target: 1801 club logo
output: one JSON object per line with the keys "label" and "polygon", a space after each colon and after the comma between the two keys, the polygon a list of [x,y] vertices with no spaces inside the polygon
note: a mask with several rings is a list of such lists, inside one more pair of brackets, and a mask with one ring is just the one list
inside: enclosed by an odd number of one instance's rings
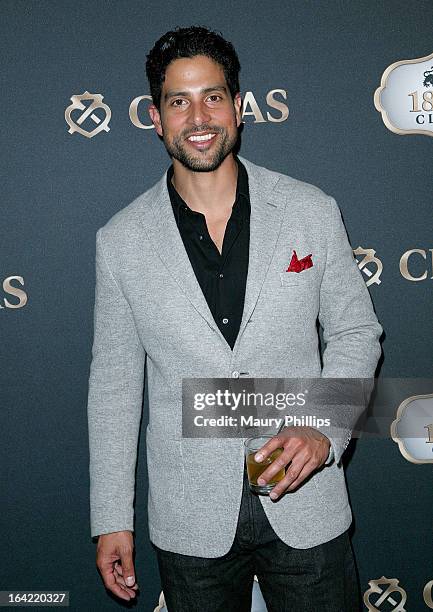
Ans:
{"label": "1801 club logo", "polygon": [[382,75],[381,84],[374,94],[374,103],[376,108],[381,114],[383,121],[388,129],[398,134],[421,134],[433,136],[433,54],[417,59],[398,61],[389,66]]}

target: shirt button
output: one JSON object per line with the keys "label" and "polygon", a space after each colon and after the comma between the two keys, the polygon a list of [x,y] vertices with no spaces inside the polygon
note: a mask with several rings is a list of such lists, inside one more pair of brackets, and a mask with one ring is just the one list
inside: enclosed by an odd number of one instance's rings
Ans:
{"label": "shirt button", "polygon": [[199,235],[199,240],[202,240],[203,238],[203,236],[201,235]]}
{"label": "shirt button", "polygon": [[228,318],[223,318],[222,320],[223,324],[227,324],[228,322]]}
{"label": "shirt button", "polygon": [[223,278],[224,276],[223,272],[222,274],[221,272],[219,275],[219,278]]}
{"label": "shirt button", "polygon": [[237,371],[233,371],[231,374],[232,378],[239,378],[239,372]]}
{"label": "shirt button", "polygon": [[187,211],[188,209],[185,205],[183,208],[184,211]]}

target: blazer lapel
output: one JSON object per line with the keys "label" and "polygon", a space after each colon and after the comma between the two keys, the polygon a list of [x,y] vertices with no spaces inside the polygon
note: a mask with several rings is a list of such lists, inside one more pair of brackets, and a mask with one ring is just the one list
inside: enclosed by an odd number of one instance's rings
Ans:
{"label": "blazer lapel", "polygon": [[280,232],[286,201],[286,197],[284,191],[278,188],[279,177],[266,169],[257,165],[238,155],[240,160],[246,168],[248,174],[251,208],[249,262],[244,304],[243,315],[234,350],[236,350],[238,344],[257,303],[261,289],[270,265]]}
{"label": "blazer lapel", "polygon": [[230,347],[215,322],[194,272],[177,226],[172,207],[167,187],[167,169],[161,179],[156,183],[151,191],[149,205],[143,206],[141,219],[145,230],[155,250],[173,278],[197,311],[220,337],[230,351]]}
{"label": "blazer lapel", "polygon": [[[275,189],[278,182],[278,177],[238,155],[248,174],[251,208],[249,262],[243,314],[242,320],[234,349],[234,351],[255,306],[275,248],[281,226],[282,214],[286,201],[284,195]],[[141,219],[146,233],[167,269],[197,311],[220,337],[231,353],[230,347],[215,322],[190,262],[176,223],[166,183],[167,170],[151,191],[150,206],[143,206]]]}

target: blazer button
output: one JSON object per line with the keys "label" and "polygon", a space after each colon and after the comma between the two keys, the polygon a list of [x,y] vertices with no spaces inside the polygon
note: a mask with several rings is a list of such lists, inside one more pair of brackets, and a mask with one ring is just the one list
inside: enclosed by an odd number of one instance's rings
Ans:
{"label": "blazer button", "polygon": [[239,372],[237,371],[233,371],[231,374],[232,378],[239,378]]}

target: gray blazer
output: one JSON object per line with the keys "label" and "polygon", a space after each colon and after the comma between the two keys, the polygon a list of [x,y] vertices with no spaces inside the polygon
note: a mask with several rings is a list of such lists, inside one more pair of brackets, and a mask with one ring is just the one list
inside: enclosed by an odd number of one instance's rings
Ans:
{"label": "gray blazer", "polygon": [[[172,210],[164,174],[155,185],[117,213],[96,233],[96,278],[93,345],[89,379],[88,412],[90,455],[91,536],[122,530],[134,530],[134,501],[137,448],[145,374],[149,401],[149,424],[145,432],[149,480],[148,515],[150,538],[160,548],[188,555],[216,557],[227,553],[234,539],[241,499],[244,461],[242,439],[183,439],[181,418],[182,378],[275,377],[373,377],[380,353],[381,327],[376,318],[366,285],[358,268],[335,200],[317,187],[257,165],[239,156],[248,173],[251,205],[249,266],[242,322],[233,352],[217,327],[189,261]],[[331,438],[335,459],[297,489],[274,502],[265,496],[259,497],[272,528],[283,541],[296,548],[309,548],[334,538],[347,529],[352,520],[341,459],[350,438],[350,430],[347,436]],[[300,258],[312,253],[313,267],[298,273],[281,274],[287,267],[294,248]],[[326,345],[321,366],[316,322],[319,317]]]}

